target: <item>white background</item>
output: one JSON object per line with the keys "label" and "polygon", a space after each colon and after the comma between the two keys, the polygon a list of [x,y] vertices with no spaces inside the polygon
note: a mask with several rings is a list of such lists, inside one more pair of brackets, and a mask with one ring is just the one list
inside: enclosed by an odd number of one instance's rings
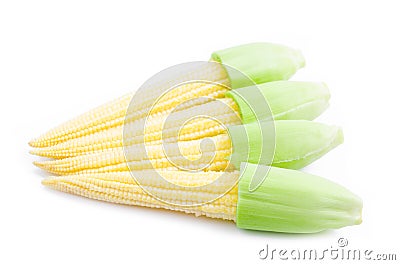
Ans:
{"label": "white background", "polygon": [[[262,264],[267,262],[259,259],[258,253],[267,243],[274,248],[330,248],[341,237],[347,238],[351,248],[365,248],[384,253],[397,252],[399,260],[399,148],[399,79],[400,71],[399,8],[396,1],[246,1],[237,4],[232,1],[140,1],[37,1],[0,1],[0,75],[1,107],[0,258],[0,264],[84,264],[136,264],[140,262],[214,264],[230,262],[245,264]],[[91,108],[139,87],[145,80],[166,67],[188,61],[209,59],[211,51],[254,41],[277,42],[302,49],[308,65],[293,78],[297,80],[325,81],[331,89],[331,108],[317,120],[341,125],[345,133],[345,143],[305,170],[337,181],[361,196],[364,200],[363,225],[311,235],[291,235],[245,231],[236,228],[234,224],[165,211],[114,205],[56,192],[43,187],[39,181],[46,175],[32,165],[35,158],[29,155],[27,141],[48,129]]]}

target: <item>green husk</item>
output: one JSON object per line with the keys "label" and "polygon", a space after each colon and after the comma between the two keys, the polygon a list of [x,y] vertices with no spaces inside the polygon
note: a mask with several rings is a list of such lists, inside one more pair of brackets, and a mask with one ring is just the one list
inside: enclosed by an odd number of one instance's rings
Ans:
{"label": "green husk", "polygon": [[231,87],[236,88],[248,86],[261,83],[279,80],[287,80],[299,69],[305,66],[305,60],[301,52],[283,45],[268,43],[252,43],[216,51],[212,55],[212,60],[222,63],[225,67],[231,82]]}
{"label": "green husk", "polygon": [[329,105],[330,93],[325,83],[290,81],[276,81],[262,84],[245,87],[229,91],[226,96],[232,98],[238,105],[241,117],[244,123],[249,123],[258,120],[272,120],[272,114],[275,120],[285,119],[284,120],[296,119],[312,120],[320,115]]}
{"label": "green husk", "polygon": [[228,127],[233,149],[230,161],[237,167],[243,162],[247,162],[264,165],[272,165],[278,167],[294,169],[299,169],[308,165],[316,160],[343,142],[343,131],[338,127],[310,121],[300,120],[279,120],[277,121],[264,121]]}
{"label": "green husk", "polygon": [[[260,166],[254,164],[244,163],[241,166],[241,177],[239,181],[239,185],[236,223],[239,228],[255,230],[294,233],[312,233],[361,223],[362,200],[350,191],[343,187],[335,183],[320,177],[295,170],[291,170],[272,167]],[[254,177],[261,177],[256,175],[262,175],[261,178],[266,177],[262,184],[252,193],[249,189],[250,183]]]}

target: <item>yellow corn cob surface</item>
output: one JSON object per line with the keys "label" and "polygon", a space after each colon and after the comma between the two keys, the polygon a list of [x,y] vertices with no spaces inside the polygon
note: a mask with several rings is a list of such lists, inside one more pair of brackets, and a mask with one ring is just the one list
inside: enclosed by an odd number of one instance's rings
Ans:
{"label": "yellow corn cob surface", "polygon": [[[171,158],[181,168],[194,170],[202,169],[205,171],[213,170],[214,171],[221,171],[226,170],[229,162],[225,158],[231,154],[232,148],[230,138],[226,133],[207,138],[215,144],[203,146],[200,150],[200,144],[203,139],[188,141],[180,141],[177,143],[173,143],[150,145],[146,145],[146,151],[141,144],[137,145],[133,145],[125,149],[121,147],[117,148],[107,149],[90,154],[66,158],[64,159],[35,162],[35,165],[48,171],[54,174],[64,175],[77,173],[81,171],[88,173],[93,172],[97,169],[112,171],[141,170],[155,168],[173,169],[177,166],[171,163]],[[168,149],[168,155],[163,151]],[[129,159],[127,162],[126,157]]]}
{"label": "yellow corn cob surface", "polygon": [[[196,173],[196,174],[180,171],[165,171],[160,173],[163,178],[177,185],[172,189],[166,189],[154,178],[152,178],[153,174],[145,175],[147,171],[137,171],[132,174],[144,174],[144,183],[139,183],[143,186],[149,186],[156,189],[158,193],[162,193],[166,196],[171,199],[172,204],[163,202],[146,193],[135,181],[130,172],[110,173],[100,174],[74,175],[59,177],[52,177],[45,179],[42,183],[57,190],[99,200],[121,204],[142,206],[156,208],[161,208],[195,214],[197,216],[203,215],[209,217],[235,221],[238,193],[237,186],[229,187],[232,183],[231,180],[237,180],[239,176],[239,171],[227,173],[229,180],[227,183],[209,188],[204,185],[210,183],[222,174],[218,172]],[[187,192],[187,187],[192,187],[194,186],[201,187],[197,192]],[[208,199],[215,198],[217,194],[222,196],[212,202],[204,204]],[[187,206],[189,205],[198,205],[196,206]]]}
{"label": "yellow corn cob surface", "polygon": [[[126,127],[120,126],[82,137],[70,140],[69,141],[45,148],[36,148],[31,151],[32,154],[51,158],[64,158],[93,153],[108,149],[142,143],[156,144],[162,142],[170,142],[194,140],[217,135],[225,132],[226,128],[222,127],[221,124],[225,126],[239,124],[240,120],[237,106],[231,98],[224,98],[174,113],[168,116],[168,112],[165,116],[148,117],[146,125],[146,132],[143,137],[143,128],[137,125],[145,122],[141,120],[127,124]],[[178,126],[190,118],[210,112],[215,120],[206,118],[200,118],[194,119],[184,125],[177,136],[175,126]],[[221,103],[225,105],[230,109],[224,108],[218,108]],[[173,122],[169,122],[163,126],[166,117]],[[125,131],[125,137],[122,136]]]}
{"label": "yellow corn cob surface", "polygon": [[[126,112],[134,94],[134,93],[129,94],[94,109],[80,116],[53,129],[36,139],[32,140],[29,144],[34,147],[47,147],[97,132],[103,130],[123,125],[126,120],[133,121],[144,117],[152,106],[156,99],[160,96],[158,91],[165,91],[161,89],[171,87],[171,84],[178,83],[182,80],[206,80],[220,84],[222,85],[214,85],[203,82],[190,83],[177,89],[174,89],[165,95],[152,110],[152,115],[177,106],[181,109],[187,108],[197,104],[201,104],[208,99],[201,96],[207,96],[210,98],[220,97],[225,93],[229,83],[226,72],[220,64],[216,63],[205,63],[181,75],[177,75],[175,80],[153,84],[149,84],[149,88],[139,91],[135,96],[140,97],[140,101],[133,109],[129,108],[132,112]],[[201,98],[197,100],[189,100],[189,99]],[[180,104],[186,102],[188,104]]]}

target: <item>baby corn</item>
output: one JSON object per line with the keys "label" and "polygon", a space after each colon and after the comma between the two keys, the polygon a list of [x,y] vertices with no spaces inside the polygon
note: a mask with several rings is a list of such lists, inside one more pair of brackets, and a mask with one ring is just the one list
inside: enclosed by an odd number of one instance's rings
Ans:
{"label": "baby corn", "polygon": [[39,167],[55,175],[42,180],[43,184],[57,190],[107,202],[166,209],[226,220],[234,221],[239,228],[258,230],[297,233],[309,233],[361,223],[362,201],[355,195],[339,185],[319,177],[293,170],[301,168],[313,162],[343,142],[343,134],[341,128],[311,121],[327,108],[330,95],[325,83],[287,81],[296,71],[305,65],[301,52],[282,45],[267,43],[256,43],[226,49],[213,53],[210,61],[185,64],[164,70],[145,83],[139,90],[114,100],[58,126],[30,142],[32,154],[51,159],[33,162]]}
{"label": "baby corn", "polygon": [[[341,186],[325,179],[305,173],[293,170],[274,168],[269,169],[267,178],[255,192],[251,193],[247,191],[250,179],[254,176],[257,164],[242,165],[242,172],[235,171],[226,173],[228,178],[239,180],[239,184],[232,187],[228,185],[213,186],[211,190],[205,189],[194,192],[187,192],[187,186],[197,186],[201,187],[219,177],[220,172],[211,172],[196,174],[170,171],[162,172],[163,177],[180,185],[175,189],[165,188],[157,182],[157,178],[152,179],[152,173],[145,177],[146,182],[140,185],[149,185],[171,199],[170,203],[165,203],[147,194],[135,181],[129,172],[48,177],[41,183],[57,190],[94,199],[121,204],[167,209],[215,218],[230,220],[236,222],[238,227],[247,229],[299,233],[309,233],[361,223],[361,217],[362,201],[355,195]],[[215,192],[220,196],[216,200],[206,203],[207,199],[215,197]],[[138,171],[133,174],[149,174],[145,171]]]}
{"label": "baby corn", "polygon": [[[206,171],[223,171],[228,169],[229,162],[226,158],[231,155],[233,150],[233,160],[244,161],[246,154],[245,150],[249,144],[253,146],[262,146],[257,123],[251,123],[246,125],[237,125],[230,129],[231,134],[225,133],[206,138],[211,141],[209,145],[204,145],[200,148],[203,139],[187,141],[179,141],[177,145],[173,143],[147,145],[147,151],[143,149],[141,144],[131,145],[126,148],[122,147],[107,149],[93,153],[63,159],[35,162],[37,166],[53,174],[64,175],[80,173],[86,173],[140,170],[155,168],[159,169],[174,169],[177,165],[171,164],[172,159],[181,167],[188,169],[197,169],[202,168]],[[272,143],[264,143],[263,149],[273,149],[275,144],[275,154],[271,164],[275,166],[289,168],[300,168],[312,162],[343,142],[343,137],[340,128],[310,121],[281,120],[274,123],[275,135],[271,135]],[[251,155],[246,158],[251,162],[256,162],[263,150],[254,148]],[[243,128],[249,137],[248,141],[236,133],[239,127]],[[268,124],[261,123],[262,128],[269,129]]]}

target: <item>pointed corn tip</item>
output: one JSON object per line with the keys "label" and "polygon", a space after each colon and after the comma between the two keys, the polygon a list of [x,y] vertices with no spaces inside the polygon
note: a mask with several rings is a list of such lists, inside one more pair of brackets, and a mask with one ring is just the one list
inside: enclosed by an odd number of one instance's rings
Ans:
{"label": "pointed corn tip", "polygon": [[41,181],[42,185],[47,186],[52,186],[56,184],[56,179],[53,177],[49,177],[47,178],[46,178]]}
{"label": "pointed corn tip", "polygon": [[35,148],[39,148],[48,147],[53,145],[57,143],[58,142],[56,138],[56,140],[52,139],[47,136],[40,136],[38,137],[33,139],[28,142],[28,145]]}
{"label": "pointed corn tip", "polygon": [[29,141],[28,144],[29,146],[34,147],[38,147],[37,144],[38,146],[37,141],[37,139],[33,139]]}
{"label": "pointed corn tip", "polygon": [[42,156],[41,153],[40,149],[35,149],[37,148],[30,150],[29,149],[29,154],[37,156]]}
{"label": "pointed corn tip", "polygon": [[48,168],[47,163],[44,161],[34,161],[33,164],[34,165],[39,168],[42,169],[47,170]]}
{"label": "pointed corn tip", "polygon": [[40,138],[36,138],[28,142],[28,144],[30,147],[37,148],[47,147],[51,145],[52,143],[48,141],[43,140]]}
{"label": "pointed corn tip", "polygon": [[[43,157],[51,158],[55,158],[49,150],[48,148],[35,148],[31,150],[28,152],[32,155]],[[56,157],[59,158],[61,157]]]}

